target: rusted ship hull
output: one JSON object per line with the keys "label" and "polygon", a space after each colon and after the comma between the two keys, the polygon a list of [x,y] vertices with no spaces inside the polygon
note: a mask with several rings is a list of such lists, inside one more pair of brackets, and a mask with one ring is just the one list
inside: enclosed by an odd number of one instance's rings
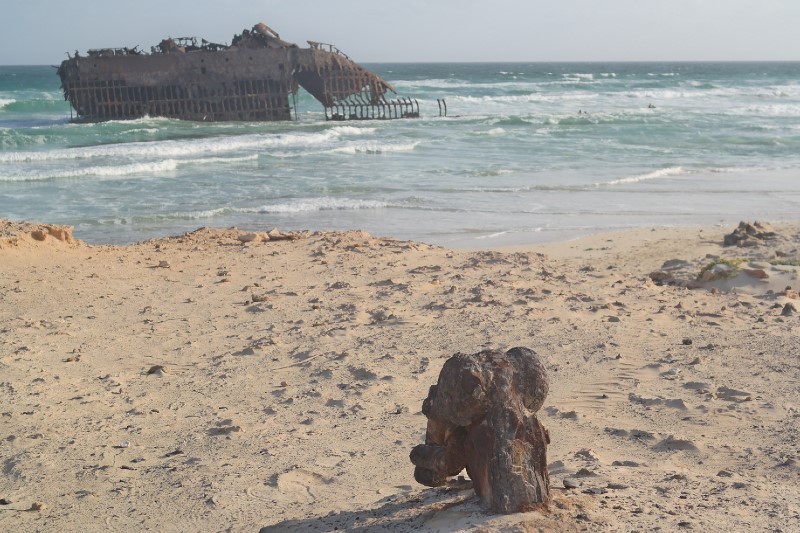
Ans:
{"label": "rusted ship hull", "polygon": [[291,66],[286,53],[279,52],[279,57],[271,50],[243,50],[235,49],[216,52],[202,52],[191,54],[136,55],[72,59],[66,66],[66,76],[62,77],[64,92],[79,120],[97,121],[140,118],[146,116],[158,116],[200,121],[238,120],[268,121],[273,120],[288,120],[292,117],[289,96],[297,90],[291,75]]}
{"label": "rusted ship hull", "polygon": [[275,32],[261,24],[234,37],[232,46],[205,43],[197,47],[195,39],[165,40],[147,54],[128,49],[109,49],[90,51],[88,56],[75,55],[62,63],[58,70],[65,96],[77,116],[74,120],[86,122],[133,119],[149,116],[156,116],[198,121],[278,121],[291,119],[293,106],[290,101],[301,85],[324,105],[326,119],[402,118],[419,115],[417,104],[409,99],[388,101],[384,94],[395,91],[387,82],[355,63],[333,46],[312,42],[305,49],[281,40]]}

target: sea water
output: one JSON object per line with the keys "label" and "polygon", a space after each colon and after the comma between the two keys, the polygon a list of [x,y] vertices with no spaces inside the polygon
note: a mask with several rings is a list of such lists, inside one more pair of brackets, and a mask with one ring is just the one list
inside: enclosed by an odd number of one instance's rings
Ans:
{"label": "sea water", "polygon": [[[549,241],[587,233],[637,227],[734,224],[743,219],[800,219],[800,63],[441,63],[365,65],[389,81],[400,95],[418,100],[422,118],[385,121],[326,122],[321,104],[300,90],[295,121],[278,123],[202,123],[156,118],[88,124],[73,124],[53,67],[0,67],[0,217],[73,225],[76,237],[91,243],[119,244],[190,231],[202,226],[293,230],[364,229],[374,234],[452,246],[488,246]],[[438,102],[446,101],[447,117]]]}

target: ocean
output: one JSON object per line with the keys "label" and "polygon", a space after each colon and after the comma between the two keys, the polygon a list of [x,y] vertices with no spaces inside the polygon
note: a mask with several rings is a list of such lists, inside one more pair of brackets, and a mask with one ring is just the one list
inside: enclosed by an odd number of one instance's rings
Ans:
{"label": "ocean", "polygon": [[[422,118],[385,121],[326,122],[321,105],[300,89],[296,121],[279,123],[197,123],[157,118],[90,124],[73,124],[52,66],[0,66],[0,217],[73,225],[76,237],[91,243],[121,244],[190,231],[202,226],[238,227],[244,230],[366,230],[373,234],[455,247],[480,247],[562,240],[589,233],[639,227],[735,224],[742,220],[800,219],[800,63],[410,63],[365,65],[394,85],[400,95],[418,100]],[[446,100],[447,116],[441,117],[437,99]]]}

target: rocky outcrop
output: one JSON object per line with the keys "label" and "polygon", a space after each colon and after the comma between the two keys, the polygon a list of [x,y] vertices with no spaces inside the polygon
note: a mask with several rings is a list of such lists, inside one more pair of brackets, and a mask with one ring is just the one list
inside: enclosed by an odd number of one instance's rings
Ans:
{"label": "rocky outcrop", "polygon": [[26,242],[42,242],[53,239],[65,243],[71,244],[76,242],[73,236],[73,226],[60,225],[29,222],[18,222],[5,219],[0,219],[0,248],[4,245],[14,247]]}
{"label": "rocky outcrop", "polygon": [[757,246],[767,240],[773,240],[778,238],[778,234],[774,232],[768,224],[756,221],[751,224],[746,222],[742,221],[736,229],[731,234],[725,235],[723,242],[724,246],[729,246],[748,247]]}

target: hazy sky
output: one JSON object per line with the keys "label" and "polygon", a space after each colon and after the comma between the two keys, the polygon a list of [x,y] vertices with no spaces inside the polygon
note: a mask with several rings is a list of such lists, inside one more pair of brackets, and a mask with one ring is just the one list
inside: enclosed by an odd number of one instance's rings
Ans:
{"label": "hazy sky", "polygon": [[286,40],[303,45],[307,39],[335,44],[358,62],[484,61],[800,60],[800,0],[403,0],[390,2],[347,0],[0,0],[0,65],[27,64],[57,64],[66,57],[65,52],[92,48],[134,46],[147,50],[165,37],[194,35],[214,42],[229,43],[232,35],[263,20]]}

